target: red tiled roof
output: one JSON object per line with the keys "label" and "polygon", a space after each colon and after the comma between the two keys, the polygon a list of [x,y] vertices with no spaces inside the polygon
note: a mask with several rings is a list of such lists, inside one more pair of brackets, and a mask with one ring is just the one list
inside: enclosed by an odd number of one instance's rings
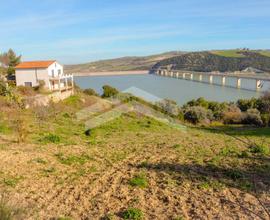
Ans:
{"label": "red tiled roof", "polygon": [[23,62],[19,64],[14,68],[19,69],[27,69],[42,68],[47,68],[52,64],[57,61],[53,60],[49,60],[51,61],[35,61]]}

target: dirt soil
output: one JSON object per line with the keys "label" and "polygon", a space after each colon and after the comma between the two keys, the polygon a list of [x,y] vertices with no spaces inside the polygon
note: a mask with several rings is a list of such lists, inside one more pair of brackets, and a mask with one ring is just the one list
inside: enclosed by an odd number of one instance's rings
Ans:
{"label": "dirt soil", "polygon": [[[207,146],[220,146],[225,146],[225,142],[220,139],[221,135],[209,134],[208,138],[202,139],[194,133],[167,130],[153,134],[147,133],[126,133],[127,139],[119,139],[118,135],[113,135],[105,142],[92,147],[78,146],[61,146],[49,145],[41,146],[28,144],[20,145],[14,143],[7,146],[3,137],[1,142],[0,165],[1,173],[11,179],[18,178],[18,183],[14,186],[1,186],[1,192],[7,194],[11,203],[18,205],[26,210],[23,219],[57,219],[61,216],[68,216],[74,219],[101,219],[109,215],[121,220],[121,214],[127,207],[138,207],[144,212],[144,219],[176,219],[182,217],[186,219],[270,219],[260,202],[269,206],[270,201],[269,192],[269,186],[262,184],[267,189],[258,196],[235,187],[227,186],[215,189],[202,188],[198,187],[198,176],[193,174],[204,172],[202,166],[194,165],[193,155],[197,151],[191,151],[182,155],[171,146],[186,145],[192,148]],[[55,155],[60,152],[70,155],[79,155],[86,153],[93,158],[84,165],[67,165],[59,163]],[[145,188],[130,187],[129,180],[138,173],[145,173],[149,185]],[[91,171],[85,173],[80,166]],[[125,151],[125,155],[116,155],[120,152]],[[181,175],[189,169],[188,175]],[[111,148],[110,154],[106,151]],[[138,141],[134,142],[135,137]]]}

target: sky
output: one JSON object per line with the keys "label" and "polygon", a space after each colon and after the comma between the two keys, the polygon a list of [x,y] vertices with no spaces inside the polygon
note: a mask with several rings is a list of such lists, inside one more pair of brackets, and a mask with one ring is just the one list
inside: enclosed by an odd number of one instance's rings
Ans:
{"label": "sky", "polygon": [[270,0],[45,0],[41,1],[33,0],[0,0],[0,52],[4,52],[10,48],[14,49],[17,53],[22,55],[23,60],[38,60],[55,59],[64,64],[71,64],[127,56],[141,56],[171,51],[198,51],[214,49],[229,49],[246,47],[252,49],[270,49]]}

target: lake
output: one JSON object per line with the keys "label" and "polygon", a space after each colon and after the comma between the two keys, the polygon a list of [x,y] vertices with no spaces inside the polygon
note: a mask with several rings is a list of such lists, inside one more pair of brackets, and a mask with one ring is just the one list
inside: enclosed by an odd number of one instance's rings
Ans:
{"label": "lake", "polygon": [[[75,77],[75,83],[83,89],[90,88],[95,89],[98,93],[102,94],[102,86],[107,84],[116,88],[122,91],[129,89],[130,92],[134,91],[134,95],[141,96],[151,101],[151,97],[158,97],[162,99],[166,98],[174,100],[180,105],[184,104],[192,99],[196,99],[200,97],[204,97],[208,100],[215,101],[235,101],[239,99],[245,98],[258,97],[261,95],[261,92],[252,91],[227,87],[223,87],[216,85],[214,85],[187,80],[179,79],[147,74],[149,75],[131,75],[109,76],[85,76]],[[250,82],[246,82],[247,86],[251,86],[254,85]],[[233,85],[233,78],[228,83]]]}

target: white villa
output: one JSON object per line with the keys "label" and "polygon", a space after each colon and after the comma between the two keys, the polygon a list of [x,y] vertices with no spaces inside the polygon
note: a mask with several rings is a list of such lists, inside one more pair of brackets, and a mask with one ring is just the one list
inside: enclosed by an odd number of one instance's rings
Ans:
{"label": "white villa", "polygon": [[62,91],[73,90],[74,82],[72,74],[66,75],[63,71],[63,66],[54,60],[49,61],[37,61],[23,62],[16,66],[16,86],[29,86],[33,87],[38,86],[41,81],[45,82],[45,87],[51,91]]}

